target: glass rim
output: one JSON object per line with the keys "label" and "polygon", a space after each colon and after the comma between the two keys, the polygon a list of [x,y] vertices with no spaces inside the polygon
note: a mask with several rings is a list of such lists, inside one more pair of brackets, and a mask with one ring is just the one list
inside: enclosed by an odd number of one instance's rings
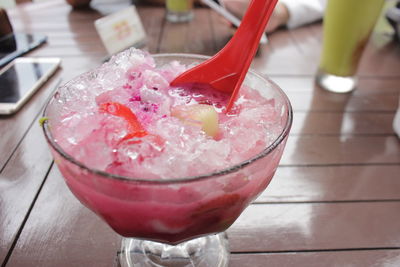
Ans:
{"label": "glass rim", "polygon": [[[105,179],[117,180],[123,182],[154,184],[172,184],[193,182],[221,176],[236,172],[237,171],[268,155],[278,147],[288,135],[293,121],[293,112],[291,104],[287,96],[279,86],[275,82],[251,69],[248,69],[250,73],[260,79],[272,85],[283,99],[284,105],[286,108],[287,119],[283,128],[283,129],[277,138],[259,153],[248,159],[225,168],[199,175],[176,178],[162,178],[154,179],[130,177],[111,173],[94,168],[90,168],[67,153],[64,150],[54,139],[48,124],[48,120],[44,120],[42,127],[45,137],[47,141],[53,149],[67,161],[90,173]],[[152,57],[156,58],[163,57],[182,57],[198,59],[206,59],[210,57],[208,56],[194,54],[174,53],[162,53],[158,54],[152,54]],[[49,98],[44,108],[43,117],[46,118],[47,109],[54,98],[58,91],[59,86]],[[79,77],[93,71],[92,69],[68,81],[64,86],[66,86]]]}

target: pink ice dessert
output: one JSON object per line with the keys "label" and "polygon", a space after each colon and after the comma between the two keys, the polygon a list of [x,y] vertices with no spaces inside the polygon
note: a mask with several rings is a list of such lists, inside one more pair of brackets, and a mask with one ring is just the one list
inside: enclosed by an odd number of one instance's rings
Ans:
{"label": "pink ice dessert", "polygon": [[95,70],[79,77],[60,88],[46,110],[47,121],[45,131],[57,164],[71,190],[79,200],[103,218],[115,231],[124,236],[143,238],[174,244],[201,235],[223,231],[236,220],[242,211],[268,184],[278,164],[290,126],[290,111],[272,95],[268,96],[250,86],[243,86],[232,110],[228,112],[224,109],[230,96],[203,85],[193,84],[182,87],[172,87],[168,84],[178,75],[190,67],[175,60],[161,64],[148,53],[133,48],[121,53]]}

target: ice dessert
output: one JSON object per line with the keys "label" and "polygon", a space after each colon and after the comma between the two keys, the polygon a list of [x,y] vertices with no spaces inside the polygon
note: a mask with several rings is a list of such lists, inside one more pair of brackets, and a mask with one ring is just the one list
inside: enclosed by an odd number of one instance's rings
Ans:
{"label": "ice dessert", "polygon": [[281,112],[274,106],[274,100],[264,98],[258,91],[244,86],[236,104],[230,112],[225,113],[225,107],[230,95],[199,85],[191,85],[184,87],[170,87],[169,82],[188,67],[176,61],[156,68],[153,57],[139,50],[130,50],[113,61],[120,61],[118,67],[109,72],[108,67],[114,63],[107,63],[95,72],[97,80],[80,80],[67,90],[60,90],[58,101],[62,102],[62,110],[57,121],[53,122],[53,135],[59,145],[69,154],[88,167],[118,175],[141,178],[154,179],[188,177],[212,172],[244,161],[259,153],[280,134],[273,125],[274,119]]}
{"label": "ice dessert", "polygon": [[102,66],[71,81],[59,89],[46,109],[45,114],[48,118],[44,126],[47,139],[51,146],[55,160],[69,187],[79,200],[103,218],[115,231],[124,236],[142,238],[174,244],[205,234],[223,231],[233,223],[243,210],[269,183],[279,162],[291,123],[290,106],[281,91],[273,93],[275,87],[260,77],[256,79],[264,85],[266,93],[245,85],[242,89],[234,107],[228,113],[224,108],[230,96],[202,85],[193,84],[182,87],[170,87],[169,82],[192,65],[182,63],[170,57],[163,61],[139,50],[131,49],[121,53]]}

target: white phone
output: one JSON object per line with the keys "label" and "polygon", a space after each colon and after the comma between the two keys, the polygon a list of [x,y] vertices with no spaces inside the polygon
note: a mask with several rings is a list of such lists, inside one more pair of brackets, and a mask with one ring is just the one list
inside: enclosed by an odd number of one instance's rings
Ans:
{"label": "white phone", "polygon": [[36,91],[52,76],[60,65],[61,59],[57,58],[17,58],[0,70],[0,114],[12,114],[19,110]]}

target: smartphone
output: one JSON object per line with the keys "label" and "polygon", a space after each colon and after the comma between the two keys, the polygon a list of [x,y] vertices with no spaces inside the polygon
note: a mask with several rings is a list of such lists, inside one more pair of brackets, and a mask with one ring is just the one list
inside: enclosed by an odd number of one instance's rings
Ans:
{"label": "smartphone", "polygon": [[[218,0],[201,0],[201,1],[219,14],[226,18],[230,23],[237,28],[240,24],[241,22],[242,21],[226,9],[222,2]],[[264,44],[268,42],[267,35],[264,33],[260,41],[261,44]]]}
{"label": "smartphone", "polygon": [[0,38],[0,67],[4,66],[16,58],[28,52],[45,43],[47,39],[46,35],[36,34],[16,33],[12,33],[7,35]]}
{"label": "smartphone", "polygon": [[22,107],[25,102],[53,75],[60,65],[61,60],[58,58],[26,58],[22,57],[16,59],[2,69],[0,71],[0,114],[12,114]]}

